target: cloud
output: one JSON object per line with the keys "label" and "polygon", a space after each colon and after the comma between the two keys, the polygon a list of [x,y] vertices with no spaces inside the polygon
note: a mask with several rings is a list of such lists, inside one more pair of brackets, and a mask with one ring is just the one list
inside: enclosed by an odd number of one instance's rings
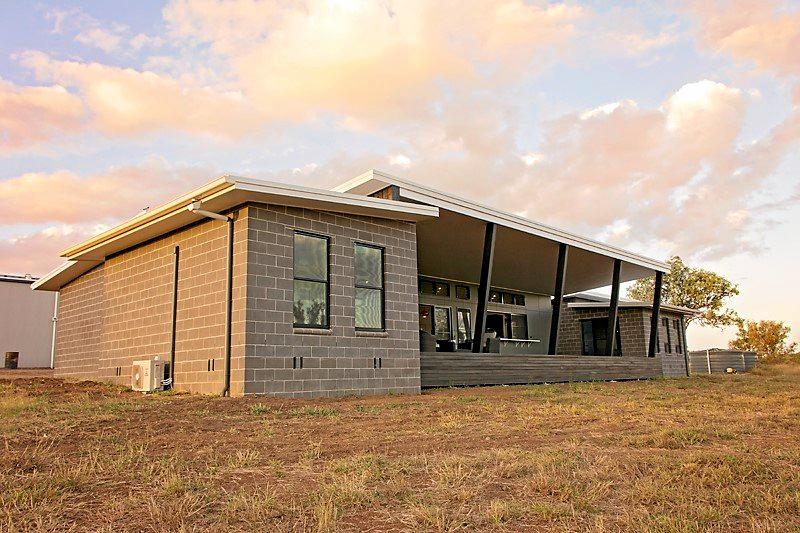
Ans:
{"label": "cloud", "polygon": [[0,152],[23,148],[45,141],[55,135],[77,130],[82,124],[84,117],[84,107],[80,99],[59,85],[34,87],[18,86],[0,79]]}
{"label": "cloud", "polygon": [[800,9],[786,9],[784,5],[774,0],[690,0],[685,4],[698,23],[698,37],[702,43],[716,52],[728,54],[737,60],[751,62],[760,70],[773,71],[783,75],[800,75]]}
{"label": "cloud", "polygon": [[33,70],[39,79],[52,81],[74,88],[82,98],[91,116],[92,124],[104,132],[117,135],[128,135],[157,130],[174,130],[217,137],[239,138],[261,127],[259,118],[240,94],[206,87],[187,88],[175,79],[147,71],[74,61],[61,61],[53,59],[44,53],[29,51],[20,55],[21,64]]}
{"label": "cloud", "polygon": [[117,49],[122,41],[122,37],[119,33],[100,27],[88,28],[80,32],[75,38],[76,41],[86,45],[94,46],[108,53]]}
{"label": "cloud", "polygon": [[[422,125],[405,136],[415,156],[403,173],[409,178],[551,224],[666,257],[673,253],[705,259],[761,250],[759,234],[773,222],[758,197],[765,196],[776,202],[786,201],[771,193],[771,180],[777,166],[800,140],[800,123],[794,114],[754,143],[742,146],[738,140],[747,111],[748,97],[743,91],[716,81],[702,80],[681,86],[658,106],[646,107],[628,99],[566,114],[542,125],[543,142],[533,151],[519,151],[516,132],[518,111],[513,104],[499,104],[491,98],[454,102],[442,110],[442,122]],[[354,157],[344,154],[310,173],[307,179],[323,185],[341,182],[371,166],[384,166],[387,160],[377,154]]]}
{"label": "cloud", "polygon": [[19,274],[43,275],[59,265],[64,261],[59,256],[60,251],[75,243],[90,237],[102,231],[104,226],[91,225],[58,225],[46,227],[39,231],[19,235],[6,239],[0,239],[0,272]]}
{"label": "cloud", "polygon": [[531,69],[574,32],[573,22],[582,16],[582,8],[564,4],[538,5],[516,0],[441,2],[414,0],[403,2],[333,1],[313,0],[298,3],[246,2],[224,3],[205,0],[177,0],[165,8],[164,16],[176,37],[206,43],[226,64],[247,98],[268,117],[302,121],[327,113],[353,119],[361,124],[413,119],[429,115],[431,101],[445,95],[444,84],[480,86],[501,83],[504,75],[518,74],[520,68]]}
{"label": "cloud", "polygon": [[105,171],[85,176],[64,170],[47,173],[28,173],[0,181],[0,225],[9,226],[23,224],[49,224],[76,225],[116,221],[136,215],[141,209],[158,205],[211,179],[214,175],[208,170],[195,167],[174,167],[157,158],[151,158],[137,165],[110,168]]}

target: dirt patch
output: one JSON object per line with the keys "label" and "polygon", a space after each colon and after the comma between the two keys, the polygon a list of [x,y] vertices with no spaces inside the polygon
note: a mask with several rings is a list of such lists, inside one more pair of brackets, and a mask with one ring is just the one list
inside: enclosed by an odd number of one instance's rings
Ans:
{"label": "dirt patch", "polygon": [[165,394],[143,395],[113,385],[39,378],[0,381],[0,500],[2,529],[89,530],[455,531],[460,530],[553,531],[620,531],[791,530],[800,526],[800,374],[790,369],[766,370],[756,375],[718,376],[644,382],[572,384],[437,390],[418,396],[301,400],[266,398],[225,398]]}

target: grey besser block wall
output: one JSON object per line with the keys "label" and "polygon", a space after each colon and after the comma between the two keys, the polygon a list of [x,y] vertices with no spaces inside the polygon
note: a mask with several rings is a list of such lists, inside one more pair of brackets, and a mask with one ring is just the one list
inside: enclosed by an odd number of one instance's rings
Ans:
{"label": "grey besser block wall", "polygon": [[[358,395],[396,393],[420,393],[420,369],[416,248],[416,228],[413,223],[361,216],[337,214],[290,207],[253,204],[248,212],[246,297],[247,301],[244,393],[291,397]],[[296,229],[330,237],[330,331],[308,330],[293,328],[293,236]],[[354,271],[353,248],[356,241],[377,245],[385,248],[385,333],[356,332],[354,322]],[[303,357],[303,368],[293,368],[294,357]],[[380,368],[374,368],[375,358],[380,358]]]}

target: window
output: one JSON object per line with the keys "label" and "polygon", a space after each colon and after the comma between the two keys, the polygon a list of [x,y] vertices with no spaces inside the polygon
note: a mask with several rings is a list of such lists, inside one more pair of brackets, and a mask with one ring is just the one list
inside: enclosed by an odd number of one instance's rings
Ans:
{"label": "window", "polygon": [[683,353],[682,340],[682,332],[681,323],[679,319],[674,319],[674,324],[677,335],[676,338],[675,347],[676,353]]}
{"label": "window", "polygon": [[419,294],[435,294],[435,289],[434,282],[429,280],[419,280]]}
{"label": "window", "polygon": [[460,345],[463,343],[471,343],[473,334],[472,332],[471,317],[471,313],[470,309],[457,309],[457,341]]}
{"label": "window", "polygon": [[444,297],[450,297],[450,284],[446,282],[422,279],[420,279],[418,283],[420,294],[427,294]]}
{"label": "window", "polygon": [[441,282],[434,282],[435,290],[435,296],[450,297],[450,287],[449,283]]}
{"label": "window", "polygon": [[523,306],[525,305],[525,295],[517,294],[495,290],[491,290],[489,300],[492,303],[500,303]]}
{"label": "window", "polygon": [[665,353],[672,353],[672,348],[671,333],[670,326],[668,318],[663,318],[662,323],[666,330],[667,338],[665,345]]}
{"label": "window", "polygon": [[434,307],[434,333],[437,340],[451,340],[452,337],[450,307]]}
{"label": "window", "polygon": [[[582,351],[583,355],[589,355],[606,356],[608,335],[607,334],[608,318],[597,318],[581,320],[582,344]],[[620,332],[618,322],[616,330],[616,338],[615,349],[613,355],[618,356],[622,355]]]}
{"label": "window", "polygon": [[354,249],[355,279],[355,326],[357,330],[379,331],[385,328],[384,318],[384,250],[378,247],[364,244],[355,244]]}
{"label": "window", "polygon": [[511,337],[514,339],[528,339],[527,315],[517,314],[513,314],[510,321],[511,323]]}
{"label": "window", "polygon": [[465,285],[456,285],[455,289],[456,293],[456,299],[469,300],[471,295],[470,287]]}
{"label": "window", "polygon": [[294,236],[293,295],[294,325],[300,327],[325,328],[329,327],[329,238],[300,232],[296,232]]}

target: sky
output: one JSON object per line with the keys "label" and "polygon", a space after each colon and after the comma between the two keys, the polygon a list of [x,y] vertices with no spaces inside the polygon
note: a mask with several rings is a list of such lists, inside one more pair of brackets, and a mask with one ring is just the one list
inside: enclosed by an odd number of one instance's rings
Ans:
{"label": "sky", "polygon": [[[670,2],[540,2],[524,0],[279,0],[92,2],[60,1],[0,2],[0,272],[43,274],[59,264],[59,250],[225,173],[328,188],[373,167],[660,259],[680,255],[689,265],[717,271],[739,285],[741,294],[730,303],[744,318],[783,320],[800,334],[800,285],[796,281],[800,256],[800,3],[771,0],[685,0]],[[692,349],[725,345],[732,331],[693,327],[687,332]]]}

